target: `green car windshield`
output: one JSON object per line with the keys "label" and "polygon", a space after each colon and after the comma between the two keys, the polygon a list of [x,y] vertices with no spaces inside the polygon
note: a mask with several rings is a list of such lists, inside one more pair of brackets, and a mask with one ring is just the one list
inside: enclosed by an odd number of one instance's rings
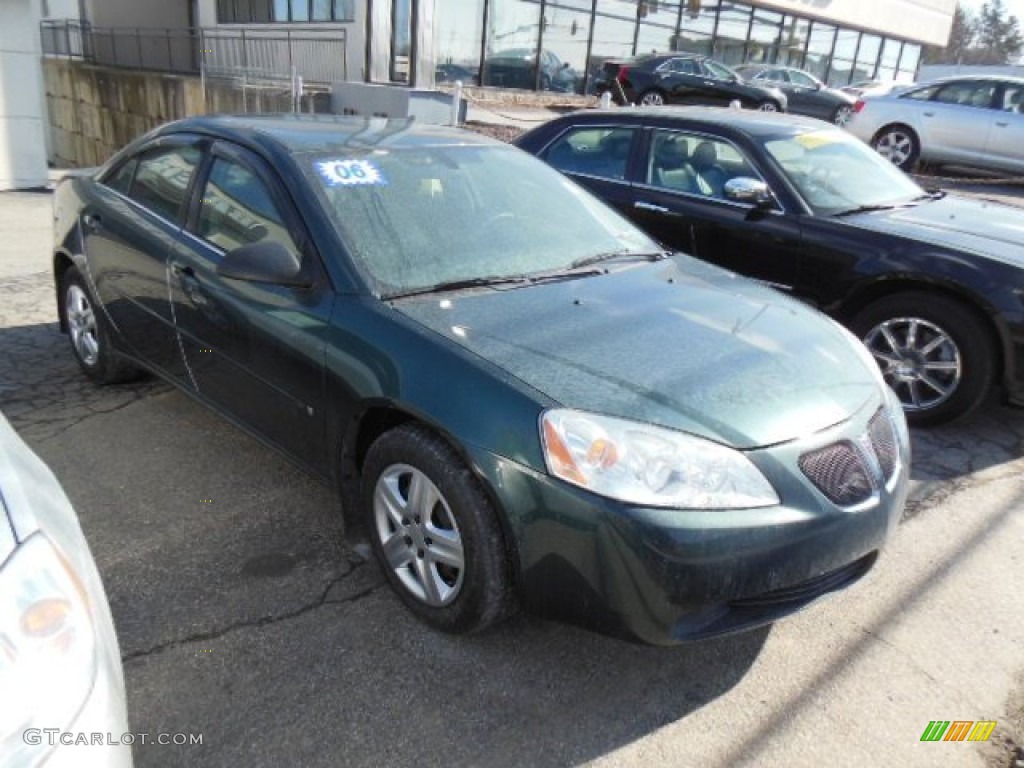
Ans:
{"label": "green car windshield", "polygon": [[348,251],[381,296],[398,295],[452,282],[497,280],[554,272],[603,255],[659,252],[661,248],[622,217],[544,163],[513,147],[467,145],[350,151],[343,155],[310,155],[307,168]]}

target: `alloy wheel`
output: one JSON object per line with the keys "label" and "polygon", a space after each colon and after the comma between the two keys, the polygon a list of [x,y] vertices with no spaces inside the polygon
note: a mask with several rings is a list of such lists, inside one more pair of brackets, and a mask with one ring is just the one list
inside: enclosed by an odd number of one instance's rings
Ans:
{"label": "alloy wheel", "polygon": [[894,129],[886,132],[879,136],[874,147],[877,152],[895,165],[902,167],[913,155],[914,139],[905,131]]}
{"label": "alloy wheel", "polygon": [[774,102],[767,101],[762,103],[758,107],[759,111],[770,112],[777,112],[778,108]]}
{"label": "alloy wheel", "polygon": [[938,326],[920,318],[901,317],[887,320],[878,324],[865,335],[864,342],[880,367],[887,383],[896,392],[906,411],[924,411],[941,405],[956,392],[963,374],[961,352],[947,332]]}
{"label": "alloy wheel", "polygon": [[833,119],[834,124],[838,126],[844,126],[849,122],[852,115],[852,109],[848,106],[842,106],[837,109]]}
{"label": "alloy wheel", "polygon": [[641,98],[641,105],[648,106],[662,106],[665,102],[663,95],[656,91],[652,91],[644,94]]}
{"label": "alloy wheel", "polygon": [[383,470],[376,483],[373,500],[375,529],[388,567],[392,569],[402,586],[413,596],[427,605],[437,607],[448,605],[456,599],[462,587],[465,569],[465,557],[461,533],[447,501],[427,475],[408,464],[394,464]]}
{"label": "alloy wheel", "polygon": [[87,295],[78,285],[73,284],[68,287],[65,300],[65,306],[67,321],[73,347],[83,363],[92,367],[98,363],[100,355],[99,337],[96,322],[95,312]]}

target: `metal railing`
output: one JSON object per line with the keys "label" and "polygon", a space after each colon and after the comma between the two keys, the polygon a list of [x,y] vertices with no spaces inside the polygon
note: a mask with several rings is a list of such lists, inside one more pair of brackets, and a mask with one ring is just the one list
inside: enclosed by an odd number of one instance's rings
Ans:
{"label": "metal railing", "polygon": [[300,77],[309,85],[328,85],[333,82],[347,79],[347,34],[344,28],[331,29],[329,33],[304,31],[207,28],[166,29],[162,28],[99,28],[73,20],[48,20],[40,23],[43,55],[80,59],[89,63],[120,68],[196,75],[206,72],[220,76]]}

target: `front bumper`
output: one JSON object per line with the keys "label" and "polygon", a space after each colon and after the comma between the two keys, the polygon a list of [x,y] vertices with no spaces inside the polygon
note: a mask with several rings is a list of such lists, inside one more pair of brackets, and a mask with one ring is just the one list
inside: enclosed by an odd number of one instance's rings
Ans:
{"label": "front bumper", "polygon": [[860,431],[870,414],[808,438],[748,454],[774,485],[783,502],[775,507],[750,510],[697,511],[630,507],[574,487],[543,474],[485,452],[475,451],[474,459],[504,508],[518,552],[519,582],[524,607],[533,612],[623,638],[662,645],[740,631],[775,621],[862,577],[869,570],[901,516],[908,490],[909,439],[901,417],[897,430],[902,462],[871,502],[850,510],[833,506],[796,468],[796,458],[803,452]]}

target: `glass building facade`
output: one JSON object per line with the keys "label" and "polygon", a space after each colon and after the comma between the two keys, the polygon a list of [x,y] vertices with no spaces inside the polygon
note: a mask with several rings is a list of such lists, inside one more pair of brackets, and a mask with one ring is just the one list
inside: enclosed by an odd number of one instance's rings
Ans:
{"label": "glass building facade", "polygon": [[655,52],[686,51],[707,54],[727,64],[776,63],[805,69],[833,86],[869,79],[912,80],[917,74],[922,45],[911,40],[843,26],[750,3],[712,0],[438,0],[434,5],[433,42],[436,80],[493,86],[590,93],[605,60]]}

